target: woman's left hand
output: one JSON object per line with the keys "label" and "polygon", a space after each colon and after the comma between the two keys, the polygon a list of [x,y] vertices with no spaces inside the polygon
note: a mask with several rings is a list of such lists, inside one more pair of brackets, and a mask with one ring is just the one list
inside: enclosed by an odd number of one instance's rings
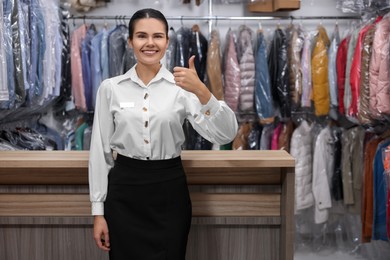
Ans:
{"label": "woman's left hand", "polygon": [[196,56],[192,56],[189,60],[189,68],[181,67],[174,67],[173,72],[174,78],[177,86],[182,88],[187,91],[194,93],[199,99],[202,104],[206,104],[209,100],[211,96],[211,93],[205,85],[199,78],[196,71],[194,61]]}

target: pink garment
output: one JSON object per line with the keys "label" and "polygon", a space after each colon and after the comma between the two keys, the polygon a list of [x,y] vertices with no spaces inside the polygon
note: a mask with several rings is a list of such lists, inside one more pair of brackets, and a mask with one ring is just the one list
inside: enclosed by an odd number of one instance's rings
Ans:
{"label": "pink garment", "polygon": [[390,115],[390,80],[389,76],[390,70],[390,65],[389,61],[390,57],[389,53],[390,33],[390,17],[386,17],[377,24],[373,42],[372,53],[369,70],[370,70],[370,77],[369,81],[370,89],[370,112],[372,117],[376,118],[380,118],[382,114]]}
{"label": "pink garment", "polygon": [[72,85],[72,94],[76,108],[80,109],[83,111],[87,110],[85,97],[84,92],[84,87],[82,71],[81,52],[81,44],[84,39],[86,35],[87,27],[86,25],[82,25],[73,32],[71,38],[71,71],[72,81],[71,79]]}
{"label": "pink garment", "polygon": [[356,117],[358,112],[358,102],[360,94],[360,86],[361,66],[362,48],[364,36],[365,36],[366,32],[382,19],[382,17],[378,17],[374,23],[367,25],[362,29],[360,30],[354,52],[350,73],[350,81],[351,91],[352,97],[351,104],[347,112],[349,116]]}
{"label": "pink garment", "polygon": [[277,127],[274,130],[272,135],[271,150],[278,150],[279,148],[278,142],[280,133],[282,129],[282,123],[279,123]]}
{"label": "pink garment", "polygon": [[255,77],[255,59],[253,51],[252,40],[253,31],[248,27],[243,25],[239,27],[238,48],[238,56],[240,69],[241,81],[240,98],[239,103],[239,107],[240,111],[250,112],[254,112],[254,99]]}
{"label": "pink garment", "polygon": [[235,112],[237,111],[240,92],[241,84],[240,68],[239,66],[236,49],[233,32],[230,29],[227,35],[225,56],[224,65],[225,95],[225,100],[229,107]]}

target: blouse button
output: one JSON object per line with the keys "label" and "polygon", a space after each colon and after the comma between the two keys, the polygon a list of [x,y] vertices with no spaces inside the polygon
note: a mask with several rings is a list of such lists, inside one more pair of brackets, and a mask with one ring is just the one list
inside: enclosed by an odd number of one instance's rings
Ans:
{"label": "blouse button", "polygon": [[144,98],[145,99],[149,98],[148,97],[148,93],[145,93]]}
{"label": "blouse button", "polygon": [[210,110],[207,110],[205,113],[205,115],[209,116],[210,114]]}
{"label": "blouse button", "polygon": [[144,142],[147,144],[149,144],[149,141],[145,139],[144,138]]}
{"label": "blouse button", "polygon": [[148,126],[148,121],[147,122],[146,120],[144,125],[146,129]]}
{"label": "blouse button", "polygon": [[147,109],[146,107],[145,107],[143,107],[143,111],[145,111],[146,113]]}

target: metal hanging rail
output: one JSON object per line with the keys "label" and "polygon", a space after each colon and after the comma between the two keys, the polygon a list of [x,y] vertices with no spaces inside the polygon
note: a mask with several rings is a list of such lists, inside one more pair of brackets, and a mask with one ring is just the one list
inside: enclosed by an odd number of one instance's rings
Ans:
{"label": "metal hanging rail", "polygon": [[[215,21],[226,20],[348,20],[361,19],[361,16],[166,16],[166,20],[179,20],[177,21],[186,20],[203,20],[207,21],[211,20]],[[131,16],[125,16],[121,15],[115,16],[109,16],[87,15],[72,15],[67,18],[70,19],[77,19],[86,20],[84,19],[93,20],[129,20]]]}

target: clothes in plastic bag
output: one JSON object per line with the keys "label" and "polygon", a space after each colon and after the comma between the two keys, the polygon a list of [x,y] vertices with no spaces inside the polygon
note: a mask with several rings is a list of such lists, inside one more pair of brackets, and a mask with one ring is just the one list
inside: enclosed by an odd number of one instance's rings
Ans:
{"label": "clothes in plastic bag", "polygon": [[217,29],[213,29],[210,36],[209,45],[207,55],[207,85],[210,90],[215,97],[219,100],[224,100],[223,88],[223,83],[221,53],[220,49],[221,49],[219,33]]}
{"label": "clothes in plastic bag", "polygon": [[167,50],[166,51],[164,58],[166,68],[171,72],[173,72],[173,68],[175,67],[175,59],[177,42],[176,33],[174,29],[171,26],[168,32],[169,41]]}
{"label": "clothes in plastic bag", "polygon": [[190,50],[191,29],[185,27],[181,27],[176,33],[177,44],[176,48],[175,61],[175,66],[186,67],[188,68],[189,52],[190,54],[189,48]]}
{"label": "clothes in plastic bag", "polygon": [[239,110],[242,112],[254,112],[254,99],[255,77],[255,59],[253,51],[253,47],[252,43],[253,39],[253,32],[250,28],[245,25],[241,25],[239,28],[237,43],[237,52],[240,69],[241,86],[240,90],[239,105]]}
{"label": "clothes in plastic bag", "polygon": [[387,210],[387,181],[384,169],[383,158],[383,150],[387,148],[390,144],[390,138],[388,138],[378,144],[373,162],[373,170],[374,178],[373,182],[374,186],[374,198],[373,227],[372,240],[379,240],[388,241],[389,239],[387,233],[387,218],[386,214]]}
{"label": "clothes in plastic bag", "polygon": [[234,140],[233,139],[232,149],[235,150],[248,150],[248,137],[250,133],[252,128],[252,124],[249,122],[245,122],[240,124],[237,134]]}
{"label": "clothes in plastic bag", "polygon": [[3,24],[4,41],[4,45],[6,58],[7,70],[7,79],[9,99],[6,101],[0,101],[0,109],[12,109],[17,106],[16,101],[16,94],[14,72],[14,64],[12,46],[12,28],[11,30],[12,24],[12,7],[13,3],[10,1],[3,1],[3,18],[4,26]]}
{"label": "clothes in plastic bag", "polygon": [[126,50],[126,46],[128,45],[128,30],[127,26],[123,24],[120,24],[116,26],[115,30],[110,33],[108,37],[108,46],[109,68],[109,76],[112,77],[117,76],[123,74],[122,60]]}
{"label": "clothes in plastic bag", "polygon": [[260,150],[260,146],[262,129],[264,127],[256,121],[252,123],[252,127],[251,131],[248,136],[248,149],[251,150]]}
{"label": "clothes in plastic bag", "polygon": [[282,118],[289,118],[291,114],[291,101],[289,87],[289,80],[287,54],[287,44],[285,32],[282,29],[278,28],[275,31],[274,36],[272,41],[268,58],[268,64],[270,73],[271,83],[272,96],[274,101],[275,106],[280,109],[280,113]]}
{"label": "clothes in plastic bag", "polygon": [[314,205],[314,199],[312,191],[312,148],[311,125],[304,119],[297,128],[293,131],[290,146],[290,153],[295,159],[295,197],[294,210],[295,214],[299,214],[304,209],[306,209]]}
{"label": "clothes in plastic bag", "polygon": [[348,43],[350,38],[350,34],[343,39],[341,41],[337,52],[336,61],[337,76],[338,96],[338,107],[339,113],[344,115],[345,114],[344,103],[344,89],[345,85],[346,69],[347,57],[348,47]]}
{"label": "clothes in plastic bag", "polygon": [[387,218],[386,225],[388,238],[390,238],[390,217],[389,219],[390,213],[390,145],[383,149],[382,154],[384,168],[384,172],[386,180],[387,193],[386,204],[386,212]]}
{"label": "clothes in plastic bag", "polygon": [[3,9],[3,1],[0,1],[0,101],[8,101],[9,99],[8,81],[7,78],[7,68],[6,49],[6,44],[4,40],[5,36],[4,20]]}
{"label": "clothes in plastic bag", "polygon": [[330,106],[329,88],[328,73],[328,57],[327,50],[329,46],[330,42],[325,28],[321,24],[318,28],[318,34],[315,41],[313,50],[312,55],[312,70],[313,92],[314,111],[317,116],[321,116],[328,115]]}
{"label": "clothes in plastic bag", "polygon": [[329,210],[332,206],[332,203],[330,189],[331,189],[330,185],[333,172],[334,165],[333,148],[334,142],[332,133],[329,126],[325,126],[320,132],[316,138],[314,142],[313,163],[313,170],[312,189],[314,197],[315,202],[314,207],[314,220],[316,224],[320,224],[326,222],[329,217]]}
{"label": "clothes in plastic bag", "polygon": [[194,63],[198,76],[203,83],[205,81],[206,71],[207,58],[208,46],[208,42],[207,40],[200,31],[200,29],[198,25],[193,25],[191,32],[190,47],[189,51],[190,53],[190,57],[194,55],[195,57]]}
{"label": "clothes in plastic bag", "polygon": [[[338,24],[336,24],[333,31],[332,36],[331,43],[328,51],[329,63],[328,68],[329,86],[331,111],[336,113],[337,115],[338,107],[338,96],[337,75],[336,60],[338,48],[340,43],[340,39],[339,28]],[[333,118],[336,119],[338,118]]]}
{"label": "clothes in plastic bag", "polygon": [[364,34],[363,39],[361,57],[361,68],[359,97],[358,116],[359,122],[362,124],[369,124],[372,120],[369,109],[370,101],[370,91],[369,80],[370,74],[369,67],[372,51],[372,45],[375,31],[375,27],[373,26]]}
{"label": "clothes in plastic bag", "polygon": [[307,32],[304,32],[303,35],[303,44],[301,58],[302,81],[301,107],[306,108],[311,108],[312,84],[311,61],[311,34]]}
{"label": "clothes in plastic bag", "polygon": [[255,67],[255,101],[256,111],[261,123],[266,124],[272,123],[274,119],[274,113],[273,102],[271,94],[270,75],[267,62],[267,48],[265,39],[263,31],[259,30],[257,33],[257,47]]}
{"label": "clothes in plastic bag", "polygon": [[301,29],[292,24],[290,24],[286,31],[287,37],[288,48],[287,49],[288,62],[289,78],[289,85],[291,100],[291,107],[292,111],[295,111],[301,107],[302,84],[301,55],[302,50],[304,41]]}
{"label": "clothes in plastic bag", "polygon": [[230,29],[229,29],[226,36],[223,66],[224,74],[224,94],[225,100],[229,107],[235,112],[237,112],[238,108],[239,99],[241,84],[240,68],[237,56],[236,48],[236,44],[234,32]]}
{"label": "clothes in plastic bag", "polygon": [[390,35],[390,15],[383,18],[377,25],[373,41],[372,52],[369,69],[370,73],[369,83],[370,85],[370,112],[372,117],[379,119],[384,115],[390,115],[390,65],[389,61],[390,57],[389,48],[390,43],[389,39]]}

